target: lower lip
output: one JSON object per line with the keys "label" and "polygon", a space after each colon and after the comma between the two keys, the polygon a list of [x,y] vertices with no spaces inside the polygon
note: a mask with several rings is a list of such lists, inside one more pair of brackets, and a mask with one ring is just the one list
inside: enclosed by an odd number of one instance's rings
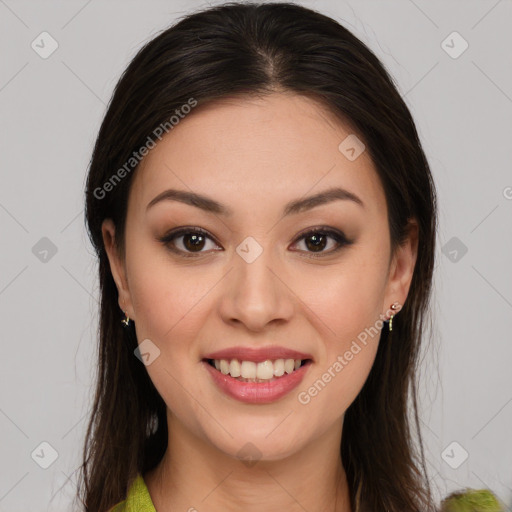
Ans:
{"label": "lower lip", "polygon": [[215,383],[224,393],[233,398],[246,403],[259,404],[271,403],[285,396],[299,385],[311,365],[311,361],[309,361],[293,372],[274,379],[273,381],[257,383],[240,381],[234,378],[229,375],[225,375],[205,361],[203,363],[212,377]]}

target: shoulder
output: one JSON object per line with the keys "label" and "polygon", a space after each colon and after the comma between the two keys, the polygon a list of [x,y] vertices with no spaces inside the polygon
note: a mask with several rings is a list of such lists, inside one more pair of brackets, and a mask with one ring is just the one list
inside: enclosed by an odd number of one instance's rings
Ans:
{"label": "shoulder", "polygon": [[109,508],[108,512],[126,512],[126,500],[122,500],[124,501],[120,502],[116,505],[110,509]]}
{"label": "shoulder", "polygon": [[115,506],[108,510],[108,512],[156,512],[148,490],[142,475],[139,472],[129,488],[126,499],[116,504]]}

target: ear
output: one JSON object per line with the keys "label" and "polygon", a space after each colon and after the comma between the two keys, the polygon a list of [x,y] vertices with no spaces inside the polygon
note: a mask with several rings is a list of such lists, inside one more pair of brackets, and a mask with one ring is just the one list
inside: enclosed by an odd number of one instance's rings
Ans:
{"label": "ear", "polygon": [[121,310],[125,311],[131,319],[135,320],[126,274],[126,269],[124,261],[120,254],[115,244],[115,225],[112,219],[108,218],[103,221],[102,226],[102,235],[105,248],[109,260],[111,272],[117,288],[118,294],[118,303]]}
{"label": "ear", "polygon": [[401,245],[397,247],[390,264],[386,289],[383,307],[383,311],[389,311],[390,305],[397,301],[402,308],[407,298],[414,271],[417,256],[418,244],[418,225],[416,219],[409,219],[407,239]]}

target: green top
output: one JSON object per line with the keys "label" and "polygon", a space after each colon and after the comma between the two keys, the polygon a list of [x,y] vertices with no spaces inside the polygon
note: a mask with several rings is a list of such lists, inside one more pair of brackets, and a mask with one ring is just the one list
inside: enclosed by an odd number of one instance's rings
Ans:
{"label": "green top", "polygon": [[147,487],[141,474],[139,473],[129,489],[127,495],[126,499],[120,502],[107,512],[157,512],[152,501]]}
{"label": "green top", "polygon": [[[453,493],[444,500],[441,505],[441,512],[502,512],[503,510],[493,493],[487,489],[483,490],[466,489],[463,491]],[[142,475],[138,473],[135,479],[129,488],[126,499],[120,502],[110,509],[108,512],[156,512],[154,505]]]}
{"label": "green top", "polygon": [[444,499],[441,505],[441,512],[503,512],[503,508],[496,497],[490,489],[479,489],[465,488],[465,489],[454,492]]}

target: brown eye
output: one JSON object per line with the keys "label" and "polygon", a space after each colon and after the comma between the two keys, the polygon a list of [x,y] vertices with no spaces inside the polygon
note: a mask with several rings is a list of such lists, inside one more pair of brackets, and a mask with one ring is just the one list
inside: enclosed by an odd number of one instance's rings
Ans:
{"label": "brown eye", "polygon": [[204,247],[205,243],[205,238],[202,234],[190,233],[182,236],[183,240],[182,243],[187,250],[194,251],[198,250],[199,251]]}
{"label": "brown eye", "polygon": [[[208,253],[208,242],[212,242],[213,250],[218,246],[215,241],[206,231],[199,228],[191,228],[183,227],[169,233],[159,239],[168,249],[177,254],[184,257],[193,257]],[[331,228],[315,228],[305,233],[297,239],[296,244],[304,239],[305,249],[300,250],[315,258],[334,253],[343,247],[354,243],[348,240],[343,233]],[[334,243],[329,243],[331,239]]]}
{"label": "brown eye", "polygon": [[[331,254],[339,250],[344,246],[349,245],[354,242],[348,240],[342,232],[328,228],[316,228],[303,234],[295,243],[304,240],[304,244],[306,248],[305,252],[313,253],[312,256],[321,256]],[[329,244],[329,239],[334,240],[334,248],[329,250],[324,250]]]}
{"label": "brown eye", "polygon": [[[161,242],[173,252],[177,253],[185,257],[195,256],[207,252],[202,250],[207,246],[207,241],[213,242],[213,239],[204,230],[197,228],[182,228],[170,233],[159,239]],[[213,245],[216,246],[215,242]]]}
{"label": "brown eye", "polygon": [[316,233],[306,237],[306,247],[314,252],[319,252],[323,250],[327,244],[327,239],[328,237],[322,234],[316,234]]}

